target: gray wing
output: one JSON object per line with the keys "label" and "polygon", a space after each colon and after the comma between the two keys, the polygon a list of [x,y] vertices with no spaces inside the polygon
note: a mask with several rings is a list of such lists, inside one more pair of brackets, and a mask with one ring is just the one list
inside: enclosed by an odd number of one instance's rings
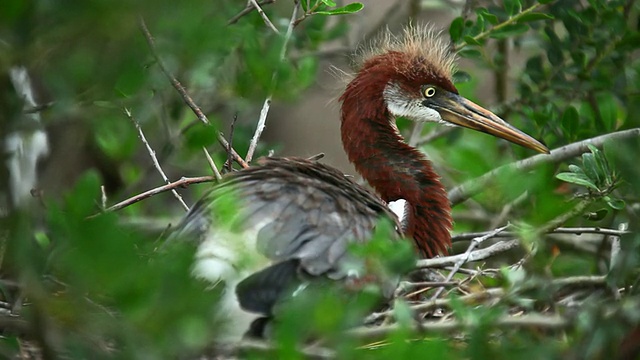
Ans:
{"label": "gray wing", "polygon": [[[369,239],[378,220],[383,216],[396,221],[395,217],[380,199],[335,169],[316,162],[293,158],[268,158],[260,160],[260,165],[228,175],[223,184],[215,187],[194,206],[177,229],[180,236],[205,241],[206,235],[217,231],[223,225],[232,225],[238,232],[255,233],[255,251],[269,260],[268,266],[254,273],[238,285],[237,293],[242,306],[247,310],[265,313],[282,291],[302,278],[322,276],[334,279],[344,278],[347,274],[346,265],[351,260],[347,254],[347,248],[350,242],[363,242]],[[216,215],[217,208],[223,204],[235,208],[231,216]],[[292,276],[292,269],[296,270]]]}

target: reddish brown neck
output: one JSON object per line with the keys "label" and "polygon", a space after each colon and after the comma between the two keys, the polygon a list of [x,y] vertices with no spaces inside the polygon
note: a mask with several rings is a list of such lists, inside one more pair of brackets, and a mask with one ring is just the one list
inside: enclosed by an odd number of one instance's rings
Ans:
{"label": "reddish brown neck", "polygon": [[408,221],[405,235],[413,238],[417,247],[425,256],[432,257],[439,253],[446,254],[448,248],[451,244],[450,230],[452,226],[449,202],[445,190],[430,163],[421,152],[405,143],[396,130],[383,98],[383,89],[386,84],[377,77],[365,73],[350,83],[342,97],[342,122],[341,129],[343,146],[350,160],[358,171],[380,195],[387,202],[405,198],[409,205]]}

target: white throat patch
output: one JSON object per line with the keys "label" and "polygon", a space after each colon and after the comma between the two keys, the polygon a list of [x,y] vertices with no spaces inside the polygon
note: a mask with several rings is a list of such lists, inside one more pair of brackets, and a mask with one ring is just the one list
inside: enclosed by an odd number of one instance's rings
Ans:
{"label": "white throat patch", "polygon": [[452,125],[442,120],[440,113],[433,109],[423,106],[420,98],[413,98],[407,95],[396,83],[388,83],[383,92],[383,97],[391,114],[395,117],[401,116],[417,122],[435,122],[447,125]]}

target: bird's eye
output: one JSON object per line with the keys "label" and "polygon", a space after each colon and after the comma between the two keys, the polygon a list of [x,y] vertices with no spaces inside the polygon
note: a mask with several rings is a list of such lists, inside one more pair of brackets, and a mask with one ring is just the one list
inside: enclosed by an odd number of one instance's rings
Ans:
{"label": "bird's eye", "polygon": [[423,91],[423,95],[427,98],[433,97],[435,95],[436,91],[435,87],[429,86],[427,87],[425,87]]}

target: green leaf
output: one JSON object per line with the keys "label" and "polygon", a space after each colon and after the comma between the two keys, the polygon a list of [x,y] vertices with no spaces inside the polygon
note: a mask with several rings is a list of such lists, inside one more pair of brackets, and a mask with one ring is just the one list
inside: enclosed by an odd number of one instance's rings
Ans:
{"label": "green leaf", "polygon": [[582,155],[582,159],[584,171],[589,180],[598,186],[602,185],[601,179],[599,175],[598,169],[594,155],[595,154],[589,153],[585,153]]}
{"label": "green leaf", "polygon": [[590,150],[594,155],[597,165],[599,173],[603,174],[605,177],[606,185],[608,186],[613,184],[614,179],[607,159],[603,152],[598,150],[595,146],[590,144],[588,146]]}
{"label": "green leaf", "polygon": [[490,35],[491,38],[502,39],[519,35],[528,31],[529,27],[523,24],[512,24],[503,27],[491,32]]}
{"label": "green leaf", "polygon": [[594,212],[590,212],[583,214],[583,217],[589,220],[594,221],[599,221],[603,219],[608,214],[608,210],[605,208],[598,210]]}
{"label": "green leaf", "polygon": [[566,172],[562,173],[556,174],[556,178],[562,181],[579,185],[592,189],[595,191],[599,190],[593,182],[589,180],[586,176],[574,173],[569,173]]}
{"label": "green leaf", "polygon": [[458,54],[460,57],[469,58],[479,58],[481,57],[481,53],[479,50],[475,49],[464,49],[460,51],[459,50]]}
{"label": "green leaf", "polygon": [[216,129],[212,126],[202,125],[194,126],[188,129],[184,134],[186,139],[186,145],[191,148],[199,148],[210,145],[217,141],[217,133]]}
{"label": "green leaf", "polygon": [[571,165],[568,166],[569,170],[573,173],[579,174],[583,174],[584,176],[584,172],[583,169],[576,165],[571,164]]}
{"label": "green leaf", "polygon": [[471,81],[471,76],[467,72],[461,71],[456,71],[453,75],[453,80],[454,84],[466,83],[467,82]]}
{"label": "green leaf", "polygon": [[578,129],[579,123],[579,115],[577,109],[573,106],[568,106],[564,112],[562,116],[561,125],[567,137],[572,140],[575,140]]}
{"label": "green leaf", "polygon": [[555,19],[552,15],[544,13],[528,13],[523,15],[518,18],[517,23],[521,24],[522,23],[531,22],[541,20],[546,20]]}
{"label": "green leaf", "polygon": [[612,208],[616,210],[620,210],[624,209],[625,205],[626,205],[624,201],[624,200],[607,196],[604,198],[607,204]]}
{"label": "green leaf", "polygon": [[321,2],[330,7],[335,7],[336,5],[336,3],[332,0],[320,0]]}
{"label": "green leaf", "polygon": [[361,3],[352,3],[342,7],[330,10],[322,11],[316,11],[315,14],[328,15],[337,15],[350,14],[358,12],[364,8],[364,5]]}
{"label": "green leaf", "polygon": [[554,0],[539,0],[537,1],[541,4],[547,4],[553,2],[551,1],[556,1]]}
{"label": "green leaf", "polygon": [[485,8],[480,8],[476,10],[476,13],[483,18],[488,22],[493,25],[497,25],[499,21],[498,17],[495,15],[491,13]]}
{"label": "green leaf", "polygon": [[614,95],[609,92],[604,92],[596,96],[598,107],[604,127],[605,131],[610,131],[614,130],[617,126],[618,112],[618,104],[616,99]]}
{"label": "green leaf", "polygon": [[467,44],[472,45],[481,45],[481,43],[472,37],[467,35],[465,37],[464,35],[464,40]]}
{"label": "green leaf", "polygon": [[463,33],[464,27],[464,19],[461,17],[457,17],[457,18],[453,20],[450,26],[449,31],[450,36],[453,43],[457,43],[461,38]]}
{"label": "green leaf", "polygon": [[520,0],[503,0],[504,7],[508,15],[512,16],[520,12],[521,12],[522,7],[521,2]]}

